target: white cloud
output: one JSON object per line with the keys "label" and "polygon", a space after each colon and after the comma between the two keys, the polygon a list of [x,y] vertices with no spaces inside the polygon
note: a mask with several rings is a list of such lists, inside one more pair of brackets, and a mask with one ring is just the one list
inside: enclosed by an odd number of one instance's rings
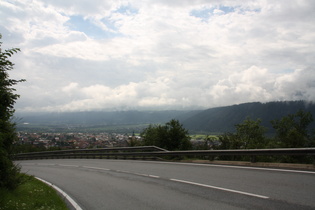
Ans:
{"label": "white cloud", "polygon": [[26,78],[27,82],[17,86],[21,97],[16,106],[18,110],[81,110],[156,107],[209,107],[253,101],[292,100],[315,100],[314,88],[315,40],[315,4],[310,1],[297,0],[285,1],[163,1],[97,1],[92,4],[88,1],[70,1],[48,0],[19,1],[1,1],[0,27],[5,47],[21,47],[23,52],[13,58],[17,68],[11,73],[14,78]]}
{"label": "white cloud", "polygon": [[294,72],[290,74],[284,75],[277,78],[275,83],[275,87],[277,91],[274,97],[278,96],[281,100],[287,99],[292,100],[302,100],[302,99],[310,101],[315,101],[315,97],[314,93],[315,89],[315,69],[312,67],[303,70],[299,69]]}
{"label": "white cloud", "polygon": [[71,82],[71,83],[61,89],[63,92],[70,93],[77,89],[78,85],[78,83]]}

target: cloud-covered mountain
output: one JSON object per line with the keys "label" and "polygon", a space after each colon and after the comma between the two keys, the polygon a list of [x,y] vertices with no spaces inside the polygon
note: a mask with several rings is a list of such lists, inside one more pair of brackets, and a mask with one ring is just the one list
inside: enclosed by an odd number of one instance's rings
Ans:
{"label": "cloud-covered mountain", "polygon": [[[88,127],[95,127],[104,128],[108,126],[116,125],[124,127],[131,125],[142,125],[139,131],[149,124],[164,124],[172,119],[178,119],[190,133],[216,133],[233,132],[235,129],[235,125],[243,122],[248,116],[253,120],[262,119],[262,126],[268,127],[268,133],[273,133],[274,131],[270,123],[271,120],[279,119],[289,114],[294,114],[299,110],[303,110],[311,113],[315,120],[315,103],[303,101],[288,101],[286,102],[272,102],[264,103],[256,102],[222,107],[218,107],[205,110],[183,111],[174,110],[162,111],[125,111],[103,112],[98,111],[86,112],[66,112],[22,113],[15,113],[18,120],[18,128],[36,128],[40,128],[42,124],[48,128],[53,128],[57,126],[60,130],[67,130],[69,126],[79,128],[78,131],[83,130]],[[315,122],[312,122],[312,128],[315,128]]]}
{"label": "cloud-covered mountain", "polygon": [[153,124],[160,124],[165,123],[172,119],[177,119],[182,121],[191,116],[199,112],[200,111],[183,111],[170,110],[166,111],[115,111],[111,112],[105,111],[75,112],[51,112],[29,113],[21,112],[14,114],[18,122],[18,125],[25,124],[48,125],[54,126],[55,125],[62,125],[66,126],[68,125],[85,126],[100,125],[104,126],[108,125],[112,125]]}

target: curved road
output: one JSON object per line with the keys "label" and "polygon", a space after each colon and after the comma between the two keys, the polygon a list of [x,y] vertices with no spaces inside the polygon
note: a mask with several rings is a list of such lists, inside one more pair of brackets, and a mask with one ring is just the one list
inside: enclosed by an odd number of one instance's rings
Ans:
{"label": "curved road", "polygon": [[271,209],[315,209],[315,172],[257,168],[203,164],[198,164],[142,161],[91,159],[79,159],[55,160],[39,160],[19,161],[18,164],[22,167],[22,171],[40,178],[52,183],[66,192],[84,209],[173,209]]}

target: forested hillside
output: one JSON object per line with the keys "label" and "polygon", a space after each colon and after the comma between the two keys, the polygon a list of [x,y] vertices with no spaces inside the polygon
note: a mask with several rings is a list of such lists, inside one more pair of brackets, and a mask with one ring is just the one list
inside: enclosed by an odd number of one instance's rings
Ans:
{"label": "forested hillside", "polygon": [[18,120],[18,125],[25,123],[32,124],[55,125],[67,124],[68,125],[83,125],[81,126],[90,125],[113,125],[136,124],[154,124],[165,123],[172,119],[177,119],[183,121],[201,111],[179,111],[175,110],[161,111],[139,111],[131,110],[129,111],[100,111],[78,112],[48,112],[36,113],[32,112],[28,113],[16,113],[15,116]]}
{"label": "forested hillside", "polygon": [[[255,120],[259,117],[262,121],[262,125],[268,128],[267,133],[273,133],[274,132],[270,122],[272,120],[278,119],[289,114],[294,114],[299,110],[310,111],[315,119],[315,104],[302,101],[288,101],[290,102],[248,103],[223,107],[211,108],[206,110],[182,111],[175,110],[161,111],[126,111],[104,112],[100,111],[82,112],[68,112],[36,113],[16,113],[16,118],[18,119],[17,128],[28,126],[23,126],[23,123],[28,123],[31,125],[62,125],[60,126],[69,125],[79,126],[108,125],[126,125],[149,124],[163,124],[173,119],[179,120],[190,133],[197,133],[201,132],[206,133],[216,133],[235,132],[235,125],[242,122],[248,117]],[[315,124],[314,122],[310,125],[315,129]]]}
{"label": "forested hillside", "polygon": [[[315,119],[315,104],[313,103],[302,101],[288,101],[286,102],[274,102],[262,103],[256,102],[252,103],[248,103],[230,106],[213,108],[203,111],[187,119],[182,122],[185,128],[192,132],[201,132],[216,133],[235,132],[235,125],[244,121],[248,117],[254,120],[259,119],[263,120],[261,125],[268,128],[267,133],[274,133],[273,129],[270,122],[272,120],[279,119],[289,114],[294,114],[299,110],[310,111]],[[313,122],[310,127],[315,129],[315,123]]]}

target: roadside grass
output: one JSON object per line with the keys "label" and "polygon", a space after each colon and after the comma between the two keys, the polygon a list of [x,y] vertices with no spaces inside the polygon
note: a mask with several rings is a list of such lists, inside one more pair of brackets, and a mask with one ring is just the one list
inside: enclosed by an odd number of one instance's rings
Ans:
{"label": "roadside grass", "polygon": [[68,208],[63,199],[59,196],[55,190],[51,187],[31,176],[25,175],[26,181],[15,189],[13,191],[5,189],[0,188],[0,210],[23,210],[21,209],[30,210],[67,210]]}

